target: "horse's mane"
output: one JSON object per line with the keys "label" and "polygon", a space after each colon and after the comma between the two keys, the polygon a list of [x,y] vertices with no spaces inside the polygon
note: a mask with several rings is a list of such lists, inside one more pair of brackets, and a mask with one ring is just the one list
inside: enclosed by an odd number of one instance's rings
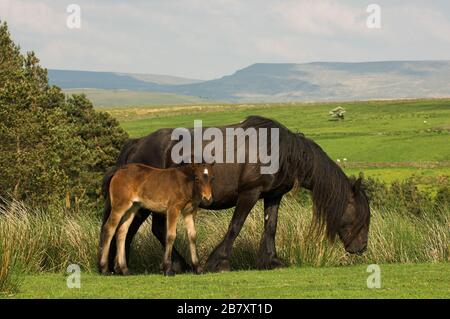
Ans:
{"label": "horse's mane", "polygon": [[309,189],[312,193],[315,220],[321,227],[326,225],[326,232],[327,236],[330,240],[334,239],[339,229],[342,216],[347,206],[351,189],[351,183],[340,167],[322,150],[320,146],[313,141],[307,138],[301,133],[294,133],[281,124],[276,121],[259,116],[250,116],[241,125],[244,127],[254,127],[279,128],[279,160],[280,168],[278,175],[280,183],[288,182],[293,183],[296,177],[301,186]]}

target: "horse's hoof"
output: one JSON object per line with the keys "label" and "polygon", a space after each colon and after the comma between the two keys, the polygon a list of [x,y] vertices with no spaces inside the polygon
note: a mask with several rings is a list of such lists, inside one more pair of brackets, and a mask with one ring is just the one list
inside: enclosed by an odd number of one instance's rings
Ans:
{"label": "horse's hoof", "polygon": [[174,272],[179,274],[182,273],[188,272],[192,272],[192,267],[183,260],[177,259],[172,262],[172,268]]}
{"label": "horse's hoof", "polygon": [[164,271],[164,276],[175,276],[175,273],[173,269],[168,269]]}
{"label": "horse's hoof", "polygon": [[266,259],[259,261],[257,267],[258,265],[258,269],[266,270],[270,270],[274,269],[281,268],[285,267],[285,264],[279,259],[275,257],[274,258]]}
{"label": "horse's hoof", "polygon": [[202,267],[198,266],[194,268],[194,273],[198,275],[201,274],[202,274],[203,270]]}
{"label": "horse's hoof", "polygon": [[221,259],[217,260],[214,260],[208,261],[206,266],[205,267],[206,271],[209,272],[225,272],[230,271],[230,265],[228,260],[226,259]]}

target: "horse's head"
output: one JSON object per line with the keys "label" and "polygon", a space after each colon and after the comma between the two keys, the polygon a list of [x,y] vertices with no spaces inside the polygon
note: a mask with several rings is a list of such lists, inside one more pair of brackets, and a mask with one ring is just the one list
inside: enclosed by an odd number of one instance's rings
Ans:
{"label": "horse's head", "polygon": [[368,200],[364,191],[361,186],[362,179],[361,177],[351,183],[352,185],[348,203],[341,220],[338,232],[339,236],[343,243],[347,252],[354,254],[361,254],[366,250],[368,239],[368,235],[370,219],[370,210]]}
{"label": "horse's head", "polygon": [[212,168],[213,164],[193,164],[194,175],[194,182],[196,190],[200,196],[202,204],[206,205],[210,205],[213,200],[211,183],[214,178],[214,176]]}

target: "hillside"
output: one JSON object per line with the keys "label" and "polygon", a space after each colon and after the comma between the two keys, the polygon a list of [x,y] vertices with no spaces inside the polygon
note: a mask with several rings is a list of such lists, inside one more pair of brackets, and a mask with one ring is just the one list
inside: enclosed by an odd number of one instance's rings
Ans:
{"label": "hillside", "polygon": [[117,89],[140,90],[148,90],[153,91],[164,90],[164,85],[175,85],[195,83],[200,82],[200,80],[189,79],[185,78],[165,75],[147,74],[124,73],[108,72],[83,71],[73,70],[59,70],[49,69],[48,72],[49,80],[50,84],[54,84],[64,89],[94,88],[103,89]]}
{"label": "hillside", "polygon": [[189,96],[178,94],[140,90],[112,89],[62,89],[67,94],[85,94],[95,107],[100,108],[108,107],[113,108],[119,107],[121,108],[145,106],[152,106],[156,105],[160,106],[169,105],[180,105],[201,104],[210,103],[214,101],[209,101],[193,96]]}
{"label": "hillside", "polygon": [[322,62],[303,64],[254,64],[231,75],[215,80],[175,87],[177,93],[202,96],[213,99],[222,100],[271,102],[292,101],[327,101],[412,98],[429,97],[450,97],[450,61],[431,61],[399,62],[384,62],[346,63]]}
{"label": "hillside", "polygon": [[140,90],[198,97],[206,100],[236,102],[278,102],[301,101],[327,101],[420,98],[450,97],[450,61],[389,61],[385,62],[364,62],[358,63],[320,62],[300,64],[278,64],[258,63],[237,71],[231,75],[208,81],[199,81],[159,76],[155,78],[151,76],[100,72],[70,71],[49,70],[50,82],[65,88],[90,88]]}

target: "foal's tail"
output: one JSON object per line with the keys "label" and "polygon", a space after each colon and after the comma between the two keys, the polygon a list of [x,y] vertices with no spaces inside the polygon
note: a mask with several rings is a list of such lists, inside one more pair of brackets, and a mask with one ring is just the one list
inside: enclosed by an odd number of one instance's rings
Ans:
{"label": "foal's tail", "polygon": [[109,188],[111,180],[115,173],[123,166],[127,163],[129,155],[134,152],[137,143],[140,139],[130,139],[125,142],[117,159],[115,167],[108,170],[105,174],[103,178],[102,187],[102,193],[105,200],[103,219],[103,225],[107,220],[111,211],[111,202],[109,196]]}
{"label": "foal's tail", "polygon": [[112,178],[119,168],[118,167],[114,167],[106,172],[103,178],[102,189],[102,193],[105,201],[104,203],[104,207],[103,220],[102,225],[104,225],[109,217],[111,210],[111,202],[109,194],[109,189],[110,183]]}
{"label": "foal's tail", "polygon": [[102,193],[105,200],[108,198],[109,189],[109,185],[112,178],[118,169],[119,169],[126,164],[128,160],[128,156],[133,152],[137,142],[140,139],[130,139],[128,140],[127,140],[122,148],[120,153],[117,159],[115,167],[112,168],[108,170],[105,174],[103,178],[102,189]]}
{"label": "foal's tail", "polygon": [[109,197],[109,188],[111,180],[114,175],[120,167],[114,167],[110,169],[104,174],[102,185],[102,193],[105,200],[107,200]]}

